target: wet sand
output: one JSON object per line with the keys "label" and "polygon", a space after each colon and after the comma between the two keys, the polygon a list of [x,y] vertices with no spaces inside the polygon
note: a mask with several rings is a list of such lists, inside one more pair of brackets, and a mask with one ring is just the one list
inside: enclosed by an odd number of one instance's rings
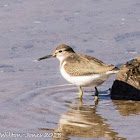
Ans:
{"label": "wet sand", "polygon": [[[16,136],[20,139],[33,139],[37,137],[41,139],[57,139],[56,137],[52,138],[51,134],[61,134],[61,139],[97,139],[101,140],[112,139],[126,139],[130,140],[135,139],[140,139],[139,126],[140,128],[140,103],[135,101],[114,101],[110,99],[108,90],[112,85],[115,74],[102,85],[98,88],[100,93],[99,103],[95,105],[93,101],[94,97],[94,88],[85,88],[83,102],[78,101],[78,92],[77,87],[71,85],[60,75],[59,68],[59,61],[54,58],[36,63],[33,60],[50,53],[59,45],[63,43],[71,46],[77,53],[82,53],[96,57],[109,64],[120,65],[140,55],[140,49],[139,45],[140,33],[139,27],[140,23],[140,2],[137,0],[118,0],[117,2],[111,1],[101,1],[91,0],[85,1],[83,0],[79,2],[74,0],[68,1],[60,0],[42,1],[34,0],[1,0],[0,5],[0,57],[1,61],[0,66],[0,108],[1,112],[0,117],[0,137],[5,134],[5,139],[15,139]],[[19,135],[11,135],[14,133]]]}

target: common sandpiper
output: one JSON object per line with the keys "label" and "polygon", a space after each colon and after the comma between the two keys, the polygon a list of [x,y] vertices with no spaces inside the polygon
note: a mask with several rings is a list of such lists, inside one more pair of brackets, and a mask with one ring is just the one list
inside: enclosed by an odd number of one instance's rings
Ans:
{"label": "common sandpiper", "polygon": [[53,53],[53,54],[42,57],[38,59],[38,61],[49,58],[54,57],[56,57],[60,62],[60,71],[63,77],[68,81],[73,84],[78,86],[79,90],[79,98],[82,99],[83,93],[81,87],[95,87],[95,101],[98,101],[98,93],[97,86],[101,85],[104,81],[105,81],[113,74],[117,73],[119,70],[119,68],[118,68],[113,65],[108,65],[104,63],[100,60],[94,57],[82,54],[75,53],[73,49],[70,46],[62,44],[57,47]]}

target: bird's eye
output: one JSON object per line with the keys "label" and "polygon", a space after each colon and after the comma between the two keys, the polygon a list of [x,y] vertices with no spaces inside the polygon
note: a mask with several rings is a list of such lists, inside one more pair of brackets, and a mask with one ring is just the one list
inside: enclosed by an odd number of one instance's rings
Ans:
{"label": "bird's eye", "polygon": [[61,50],[58,52],[61,53],[63,51]]}

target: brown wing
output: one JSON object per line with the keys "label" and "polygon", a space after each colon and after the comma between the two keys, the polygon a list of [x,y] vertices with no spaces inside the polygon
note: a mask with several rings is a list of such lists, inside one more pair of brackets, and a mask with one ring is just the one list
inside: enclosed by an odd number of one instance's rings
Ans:
{"label": "brown wing", "polygon": [[68,72],[70,75],[75,76],[79,76],[83,75],[87,76],[85,75],[99,74],[104,73],[116,67],[112,65],[108,65],[99,60],[98,59],[91,56],[80,54],[73,54],[71,55],[64,60],[64,61],[66,60],[67,61],[64,67],[67,73]]}

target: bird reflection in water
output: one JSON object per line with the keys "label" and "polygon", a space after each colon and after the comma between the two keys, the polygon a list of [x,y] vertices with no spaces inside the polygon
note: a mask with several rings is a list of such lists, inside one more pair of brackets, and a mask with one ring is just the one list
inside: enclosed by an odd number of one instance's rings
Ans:
{"label": "bird reflection in water", "polygon": [[[119,134],[110,129],[110,125],[106,123],[107,119],[102,118],[100,114],[96,111],[97,106],[98,107],[97,103],[96,105],[87,105],[82,102],[82,100],[79,100],[79,104],[73,103],[70,105],[69,106],[69,110],[65,113],[60,116],[60,119],[58,123],[58,128],[52,132],[57,133],[61,133],[62,139],[64,139],[66,140],[73,136],[76,137],[96,138],[104,138],[116,140],[124,140],[127,138],[123,138],[116,136]],[[54,137],[53,140],[58,139]]]}

